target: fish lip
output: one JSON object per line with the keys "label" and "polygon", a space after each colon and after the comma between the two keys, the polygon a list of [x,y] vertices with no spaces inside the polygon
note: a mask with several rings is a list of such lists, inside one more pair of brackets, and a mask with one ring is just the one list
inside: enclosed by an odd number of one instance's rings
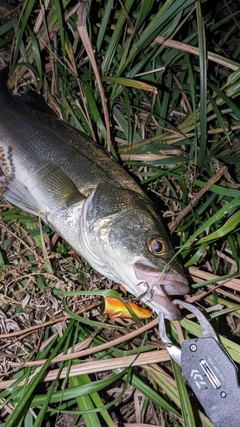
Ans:
{"label": "fish lip", "polygon": [[151,264],[144,261],[138,261],[134,263],[134,266],[140,270],[150,272],[148,273],[159,274],[157,275],[161,274],[161,270],[155,266]]}
{"label": "fish lip", "polygon": [[147,286],[146,293],[143,298],[143,301],[152,308],[156,312],[162,311],[166,319],[173,320],[179,320],[181,316],[180,310],[174,305],[169,297],[170,295],[174,295],[174,296],[186,294],[189,292],[188,282],[183,272],[178,272],[173,270],[167,271],[161,270],[157,267],[144,260],[136,261],[133,266],[136,277],[141,280],[141,284]]}
{"label": "fish lip", "polygon": [[184,274],[184,273],[160,270],[159,268],[147,262],[136,261],[133,266],[136,277],[142,281],[149,285],[149,288],[161,287],[165,295],[176,295],[185,294],[189,292],[188,282]]}
{"label": "fish lip", "polygon": [[[169,320],[180,320],[181,318],[181,313],[179,309],[176,305],[174,305],[170,297],[167,295],[162,287],[158,285],[158,287],[154,287],[152,291],[147,291],[147,292],[142,299],[143,302],[149,306],[153,310],[159,314],[159,312],[163,312],[165,318]],[[175,296],[177,296],[176,293]]]}

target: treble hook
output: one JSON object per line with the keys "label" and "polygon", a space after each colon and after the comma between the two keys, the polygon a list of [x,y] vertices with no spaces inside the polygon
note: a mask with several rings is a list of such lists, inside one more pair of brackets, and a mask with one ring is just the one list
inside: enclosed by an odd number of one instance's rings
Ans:
{"label": "treble hook", "polygon": [[139,282],[137,285],[137,286],[144,285],[147,287],[147,290],[136,298],[136,301],[141,300],[148,294],[150,294],[150,298],[147,301],[147,302],[152,300],[154,292],[154,291],[152,288],[150,291],[150,287],[148,283],[146,282]]}

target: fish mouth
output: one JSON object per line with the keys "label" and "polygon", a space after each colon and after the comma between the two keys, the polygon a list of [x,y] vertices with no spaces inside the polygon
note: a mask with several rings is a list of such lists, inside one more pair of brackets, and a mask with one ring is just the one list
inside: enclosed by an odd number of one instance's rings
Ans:
{"label": "fish mouth", "polygon": [[162,311],[167,319],[172,320],[179,320],[181,316],[179,309],[175,306],[169,298],[170,295],[183,295],[188,293],[189,289],[187,280],[182,272],[176,272],[171,269],[171,271],[162,271],[157,267],[145,261],[141,261],[135,262],[133,266],[136,277],[141,281],[139,285],[142,284],[144,289],[145,284],[145,295],[143,299],[151,308],[157,312]]}

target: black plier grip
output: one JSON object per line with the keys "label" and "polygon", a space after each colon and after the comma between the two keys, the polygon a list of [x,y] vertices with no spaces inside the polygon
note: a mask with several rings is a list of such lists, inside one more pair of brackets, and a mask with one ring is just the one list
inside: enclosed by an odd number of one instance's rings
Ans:
{"label": "black plier grip", "polygon": [[203,337],[186,340],[182,343],[181,348],[173,344],[167,335],[164,315],[160,312],[159,319],[159,331],[162,341],[166,343],[168,352],[173,359],[182,369],[183,374],[208,416],[216,427],[240,427],[240,397],[239,372],[237,367],[227,352],[221,344],[213,328],[203,313],[196,307],[190,304],[180,300],[173,300],[174,304],[185,308],[196,316],[201,326]]}

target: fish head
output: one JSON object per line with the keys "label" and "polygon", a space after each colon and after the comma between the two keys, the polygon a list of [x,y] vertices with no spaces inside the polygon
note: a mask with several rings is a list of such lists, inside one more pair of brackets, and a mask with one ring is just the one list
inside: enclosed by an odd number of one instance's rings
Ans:
{"label": "fish head", "polygon": [[137,209],[127,212],[119,216],[116,221],[112,222],[109,231],[108,239],[112,252],[111,256],[122,261],[122,272],[124,276],[125,288],[131,279],[134,284],[134,294],[141,292],[144,296],[143,300],[155,311],[163,311],[166,318],[173,319],[179,319],[179,310],[172,303],[169,298],[170,295],[182,295],[188,292],[188,285],[181,265],[175,257],[173,260],[174,254],[172,246],[165,229],[161,221],[157,221],[147,209],[143,210]]}
{"label": "fish head", "polygon": [[[127,290],[137,297],[144,295],[142,299],[149,306],[158,313],[162,311],[167,319],[180,319],[180,314],[178,308],[174,306],[169,298],[170,295],[180,295],[185,294],[189,291],[188,284],[181,265],[174,255],[174,251],[164,226],[157,214],[152,203],[143,192],[136,193],[127,189],[118,188],[105,184],[104,188],[97,188],[88,206],[87,218],[87,225],[88,245],[101,261],[103,266],[96,265],[96,269],[125,286]],[[94,262],[89,261],[94,267]],[[104,198],[99,196],[104,194]]]}

